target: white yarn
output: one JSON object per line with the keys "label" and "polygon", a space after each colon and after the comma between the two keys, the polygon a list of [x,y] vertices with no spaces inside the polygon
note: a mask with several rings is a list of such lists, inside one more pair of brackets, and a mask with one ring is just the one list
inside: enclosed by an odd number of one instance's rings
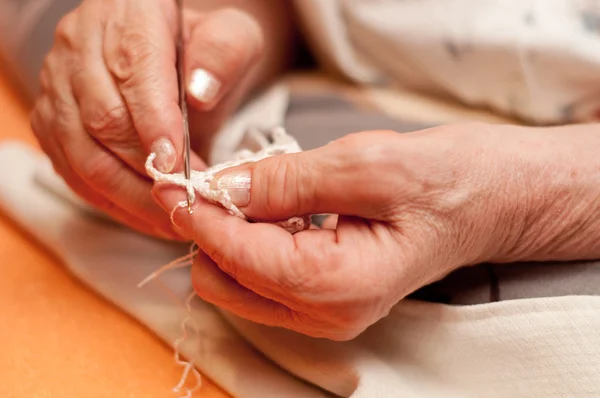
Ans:
{"label": "white yarn", "polygon": [[[193,204],[197,194],[206,200],[210,202],[219,204],[231,214],[242,219],[247,219],[237,206],[233,203],[227,191],[215,187],[211,187],[211,183],[218,173],[229,168],[258,161],[270,157],[283,154],[297,153],[302,151],[296,140],[292,137],[282,128],[278,127],[270,131],[267,140],[261,140],[262,149],[255,152],[245,149],[234,154],[232,160],[212,166],[203,171],[191,170],[190,180],[186,180],[183,173],[164,174],[159,171],[154,167],[153,163],[156,157],[156,153],[151,153],[147,159],[145,166],[148,174],[155,182],[171,184],[185,188]],[[310,228],[310,216],[293,217],[288,220],[274,223],[292,233]],[[188,202],[184,202],[177,206],[186,207]]]}

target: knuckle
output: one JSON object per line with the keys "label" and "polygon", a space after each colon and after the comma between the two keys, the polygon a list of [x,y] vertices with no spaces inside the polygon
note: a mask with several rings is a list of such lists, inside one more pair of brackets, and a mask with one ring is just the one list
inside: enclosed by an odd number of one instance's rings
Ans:
{"label": "knuckle", "polygon": [[[370,133],[352,133],[342,138],[337,142],[339,153],[351,164],[358,164],[362,168],[369,168],[378,165],[383,158],[382,155],[387,151],[389,146],[387,140],[378,140],[373,137],[381,132],[372,132]],[[387,135],[389,133],[385,132],[383,134]]]}
{"label": "knuckle", "polygon": [[110,107],[100,107],[94,110],[91,115],[82,121],[87,132],[95,138],[102,142],[121,142],[130,140],[130,124],[129,113],[125,104],[121,103],[116,106]]}
{"label": "knuckle", "polygon": [[337,174],[351,176],[351,181],[357,186],[365,187],[360,192],[360,197],[367,200],[388,200],[390,191],[387,187],[375,183],[377,179],[375,177],[402,167],[397,155],[397,150],[391,140],[398,137],[399,133],[383,131],[385,132],[353,133],[333,143],[334,162],[332,162],[332,173]]}
{"label": "knuckle", "polygon": [[149,40],[148,35],[140,30],[131,28],[133,29],[124,29],[121,37],[114,51],[109,52],[107,59],[107,66],[110,71],[120,82],[125,83],[135,81],[135,77],[141,75],[140,71],[146,69],[157,55],[158,51],[157,46],[152,40]]}
{"label": "knuckle", "polygon": [[50,71],[48,63],[49,63],[49,56],[46,56],[42,67],[38,75],[38,79],[42,92],[47,93],[50,89],[50,76],[49,78]]}
{"label": "knuckle", "polygon": [[55,131],[58,135],[59,138],[64,136],[66,137],[78,130],[72,126],[76,123],[78,116],[73,104],[59,96],[52,99],[52,103],[54,112],[54,123]]}
{"label": "knuckle", "polygon": [[76,11],[72,11],[74,12],[69,13],[62,17],[56,26],[55,33],[54,32],[55,43],[59,43],[65,45],[69,48],[75,48],[76,41],[75,40],[77,36],[76,33]]}

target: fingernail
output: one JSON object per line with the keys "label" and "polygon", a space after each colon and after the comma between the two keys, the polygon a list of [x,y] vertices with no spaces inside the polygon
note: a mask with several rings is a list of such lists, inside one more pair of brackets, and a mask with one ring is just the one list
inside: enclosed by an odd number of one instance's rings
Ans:
{"label": "fingernail", "polygon": [[209,72],[203,69],[195,69],[192,73],[188,88],[191,95],[201,102],[206,103],[210,103],[215,100],[219,93],[221,83]]}
{"label": "fingernail", "polygon": [[160,172],[164,173],[168,173],[172,171],[175,166],[177,158],[173,144],[166,138],[162,137],[157,140],[153,143],[151,147],[151,151],[156,154],[155,166]]}
{"label": "fingernail", "polygon": [[233,204],[239,207],[246,207],[250,202],[251,176],[250,170],[236,170],[231,172],[225,172],[217,176],[211,183],[211,188],[215,190],[215,188],[227,191]]}

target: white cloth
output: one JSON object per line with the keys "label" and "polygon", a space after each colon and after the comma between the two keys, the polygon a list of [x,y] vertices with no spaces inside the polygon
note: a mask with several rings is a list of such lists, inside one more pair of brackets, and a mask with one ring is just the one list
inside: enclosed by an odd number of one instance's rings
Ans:
{"label": "white cloth", "polygon": [[[600,397],[600,297],[580,296],[518,300],[471,306],[457,307],[404,300],[391,310],[391,314],[351,342],[342,343],[310,338],[290,331],[258,325],[227,314],[198,299],[193,301],[192,318],[199,327],[199,336],[181,347],[181,352],[196,363],[197,368],[234,396],[242,398],[295,397],[325,397],[329,392],[345,397],[365,398],[388,397],[556,397],[561,396]],[[65,187],[51,169],[45,157],[19,143],[1,143],[0,148],[0,170],[4,170],[0,183],[0,207],[40,242],[64,261],[66,268],[87,285],[145,324],[169,345],[181,336],[180,326],[188,313],[163,289],[152,283],[137,289],[137,284],[159,267],[186,253],[188,248],[148,238],[96,216],[69,193],[60,193]],[[158,279],[183,302],[192,290],[187,268],[166,272]],[[238,137],[235,129],[224,132]],[[264,118],[276,120],[275,114]]]}
{"label": "white cloth", "polygon": [[600,0],[374,0],[295,0],[311,45],[319,59],[355,81],[366,84],[387,82],[416,90],[454,98],[467,104],[484,107],[540,124],[595,120],[600,119]]}

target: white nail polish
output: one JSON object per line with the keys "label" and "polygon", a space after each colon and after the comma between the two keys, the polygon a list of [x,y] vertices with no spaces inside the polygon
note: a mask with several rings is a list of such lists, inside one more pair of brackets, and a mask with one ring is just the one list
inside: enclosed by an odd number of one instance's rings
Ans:
{"label": "white nail polish", "polygon": [[163,137],[158,139],[153,143],[151,147],[151,151],[156,154],[155,165],[158,170],[164,173],[168,173],[172,171],[175,166],[177,160],[174,146],[167,138]]}
{"label": "white nail polish", "polygon": [[209,72],[203,69],[195,69],[192,73],[188,87],[189,93],[199,101],[205,103],[210,103],[215,100],[219,93],[221,83]]}

